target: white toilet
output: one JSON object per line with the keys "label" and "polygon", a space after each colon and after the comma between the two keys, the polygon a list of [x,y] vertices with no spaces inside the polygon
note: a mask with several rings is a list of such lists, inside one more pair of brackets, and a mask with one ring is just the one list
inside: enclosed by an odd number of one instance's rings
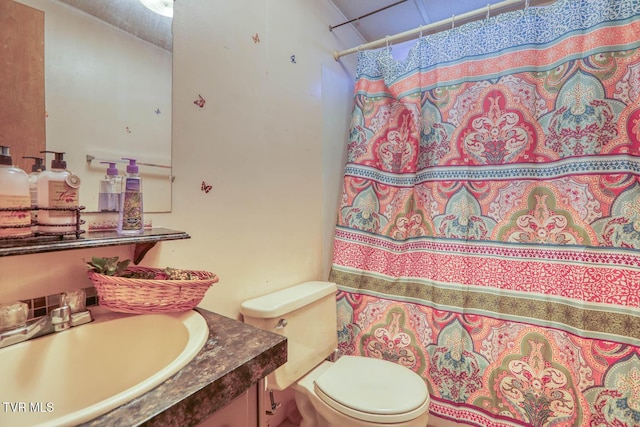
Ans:
{"label": "white toilet", "polygon": [[245,323],[287,336],[288,354],[287,362],[267,377],[267,387],[276,390],[283,390],[291,386],[294,391],[296,404],[303,418],[301,427],[427,427],[429,399],[428,389],[423,379],[419,375],[407,368],[391,362],[367,357],[343,356],[335,362],[325,361],[337,348],[336,315],[336,283],[315,281],[301,284],[244,302],[241,307]]}

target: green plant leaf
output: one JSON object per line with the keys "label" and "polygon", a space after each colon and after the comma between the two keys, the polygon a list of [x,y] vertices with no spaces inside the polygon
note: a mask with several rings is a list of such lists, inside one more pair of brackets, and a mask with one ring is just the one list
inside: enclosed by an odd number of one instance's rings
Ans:
{"label": "green plant leaf", "polygon": [[130,263],[130,260],[124,260],[117,263],[116,275],[121,275],[127,268]]}
{"label": "green plant leaf", "polygon": [[119,257],[109,257],[105,258],[97,257],[92,257],[91,262],[87,262],[87,265],[94,271],[101,274],[112,276],[116,276],[120,274],[125,271],[131,261],[129,260],[118,261]]}

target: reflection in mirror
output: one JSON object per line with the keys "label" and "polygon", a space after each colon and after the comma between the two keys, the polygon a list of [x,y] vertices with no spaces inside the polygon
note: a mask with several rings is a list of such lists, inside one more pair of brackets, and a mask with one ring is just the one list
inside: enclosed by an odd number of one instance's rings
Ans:
{"label": "reflection in mirror", "polygon": [[[75,0],[14,0],[44,13],[44,78],[46,129],[46,150],[65,152],[67,168],[81,177],[80,203],[89,212],[97,211],[99,182],[106,173],[107,166],[102,161],[119,162],[117,166],[121,175],[125,172],[127,161],[120,160],[124,157],[138,159],[143,182],[145,212],[166,212],[171,210],[171,81],[172,63],[171,40],[171,18],[158,15],[148,10],[137,0],[109,0],[97,1]],[[31,172],[31,162],[19,164],[26,172]],[[44,156],[39,153],[28,152],[21,155],[32,156]],[[52,155],[48,153],[45,165],[50,166]],[[155,26],[150,28],[137,25],[143,22]],[[72,6],[91,8],[84,11]],[[17,140],[10,145],[20,144]]]}

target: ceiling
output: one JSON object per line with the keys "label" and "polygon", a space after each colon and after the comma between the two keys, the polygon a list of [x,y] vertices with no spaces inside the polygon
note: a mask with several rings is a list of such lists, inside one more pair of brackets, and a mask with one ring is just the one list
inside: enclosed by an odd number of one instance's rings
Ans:
{"label": "ceiling", "polygon": [[58,0],[75,8],[79,9],[129,33],[169,51],[172,51],[172,35],[171,28],[173,19],[162,16],[151,11],[141,4],[139,0],[111,0],[107,1],[67,0]]}
{"label": "ceiling", "polygon": [[[488,4],[495,5],[504,1],[502,0],[331,0],[335,5],[346,17],[346,21],[362,17],[351,24],[361,35],[366,42],[372,42],[429,24],[451,18],[454,15],[459,16],[467,12],[487,7]],[[525,5],[525,0],[511,6],[492,10],[492,14],[501,13],[509,10],[522,9]],[[548,0],[532,0],[528,3],[532,6],[553,2]],[[391,5],[391,7],[366,17],[362,16]],[[342,23],[337,22],[330,25],[334,27]],[[487,15],[483,14],[476,19],[483,18]],[[461,25],[464,21],[458,21]],[[472,20],[467,18],[466,22]]]}
{"label": "ceiling", "polygon": [[[467,12],[485,8],[488,4],[495,5],[505,0],[330,0],[345,17],[345,21],[329,23],[334,28],[342,25],[352,25],[366,43],[375,41],[426,25],[448,19],[454,16],[460,16]],[[138,0],[120,0],[98,1],[76,0],[58,0],[94,16],[167,50],[172,50],[171,19],[154,13],[145,8]],[[524,7],[525,0],[516,2],[513,6],[492,9],[490,13],[495,14]],[[534,6],[553,2],[553,0],[529,0],[530,5]],[[461,19],[455,22],[460,24],[474,20],[470,18],[465,21]],[[486,16],[484,13],[473,19],[480,19]],[[355,20],[348,24],[343,22]]]}

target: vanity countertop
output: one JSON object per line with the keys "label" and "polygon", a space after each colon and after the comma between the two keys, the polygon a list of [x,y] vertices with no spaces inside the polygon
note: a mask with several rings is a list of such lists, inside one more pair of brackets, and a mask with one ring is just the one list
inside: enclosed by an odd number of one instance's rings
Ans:
{"label": "vanity countertop", "polygon": [[137,398],[83,425],[89,427],[110,427],[118,425],[137,426],[173,426],[180,427],[197,424],[239,396],[264,377],[286,362],[287,354],[287,345],[286,338],[277,334],[261,330],[237,320],[226,317],[197,307],[197,310],[209,324],[209,336],[203,348],[193,360],[173,376],[159,386]]}

